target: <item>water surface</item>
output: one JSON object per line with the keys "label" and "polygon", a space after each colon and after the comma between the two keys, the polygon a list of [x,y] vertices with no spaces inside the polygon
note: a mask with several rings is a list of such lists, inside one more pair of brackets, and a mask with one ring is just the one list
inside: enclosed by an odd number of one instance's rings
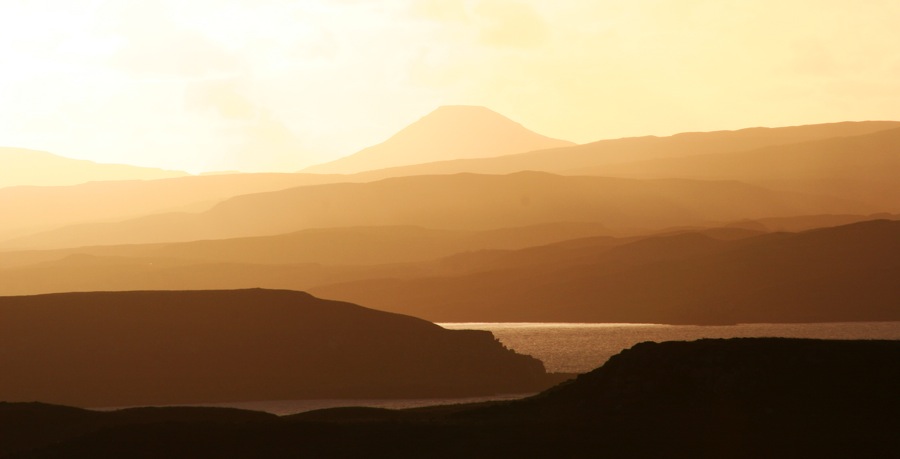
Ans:
{"label": "water surface", "polygon": [[[610,357],[640,342],[649,341],[695,340],[702,338],[763,337],[786,337],[832,339],[900,339],[900,322],[855,322],[848,323],[780,324],[745,324],[722,326],[699,326],[643,324],[529,323],[444,323],[438,324],[449,329],[473,329],[490,331],[506,346],[520,353],[531,355],[543,361],[549,372],[583,373],[600,366]],[[461,398],[398,399],[335,399],[254,401],[208,404],[201,406],[219,406],[264,411],[280,415],[344,406],[362,406],[398,409],[445,404],[467,403],[521,398],[531,394],[502,394],[483,397]]]}
{"label": "water surface", "polygon": [[506,346],[520,353],[531,355],[543,361],[548,371],[582,373],[600,366],[610,357],[638,343],[645,341],[690,341],[703,338],[766,337],[783,337],[833,339],[900,339],[900,322],[850,322],[848,323],[746,324],[714,326],[643,324],[542,323],[444,323],[438,324],[449,329],[473,329],[490,331]]}

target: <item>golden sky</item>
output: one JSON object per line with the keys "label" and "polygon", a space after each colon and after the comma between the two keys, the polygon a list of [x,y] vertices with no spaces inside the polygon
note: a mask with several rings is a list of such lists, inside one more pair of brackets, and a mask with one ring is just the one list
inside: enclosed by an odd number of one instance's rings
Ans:
{"label": "golden sky", "polygon": [[485,105],[545,135],[580,142],[626,136],[869,119],[900,119],[900,2],[893,0],[332,0],[2,0],[0,8],[0,145],[46,150],[69,157],[190,170],[293,170],[348,154],[378,142],[442,104]]}

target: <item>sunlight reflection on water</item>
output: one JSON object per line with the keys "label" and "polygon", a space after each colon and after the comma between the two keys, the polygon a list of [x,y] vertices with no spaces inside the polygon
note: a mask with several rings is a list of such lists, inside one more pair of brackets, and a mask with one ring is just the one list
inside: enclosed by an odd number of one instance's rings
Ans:
{"label": "sunlight reflection on water", "polygon": [[525,394],[501,394],[479,397],[457,398],[395,399],[320,399],[298,400],[275,400],[203,404],[202,406],[237,408],[268,412],[278,415],[285,415],[321,409],[352,406],[397,409],[403,409],[439,405],[447,405],[469,403],[475,403],[500,400],[511,400],[523,398],[534,394],[529,393]]}
{"label": "sunlight reflection on water", "polygon": [[670,325],[652,324],[596,324],[574,323],[439,323],[442,327],[450,329],[474,329],[491,331],[506,346],[520,353],[531,355],[543,361],[548,371],[582,373],[600,366],[611,356],[640,342],[651,341],[693,340],[705,338],[760,337],[784,337],[834,339],[900,339],[900,322],[854,322],[850,323],[776,324],[742,324],[722,326]]}
{"label": "sunlight reflection on water", "polygon": [[[543,361],[548,371],[555,372],[584,373],[600,366],[611,356],[640,342],[647,341],[695,340],[702,338],[761,337],[787,337],[833,339],[900,339],[900,322],[859,322],[853,323],[781,324],[744,324],[724,326],[696,326],[645,324],[526,323],[445,323],[437,324],[449,329],[474,329],[491,331],[506,346],[518,352],[531,355]],[[491,400],[507,400],[525,397],[531,394],[508,394],[470,398],[394,399],[331,399],[309,400],[279,400],[200,404],[204,406],[230,407],[263,411],[281,415],[342,406],[362,406],[400,409],[445,404],[470,403]]]}

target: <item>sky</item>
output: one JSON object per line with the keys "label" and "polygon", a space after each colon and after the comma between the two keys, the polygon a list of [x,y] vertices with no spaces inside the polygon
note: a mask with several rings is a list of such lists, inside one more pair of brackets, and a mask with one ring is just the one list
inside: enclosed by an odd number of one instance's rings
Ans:
{"label": "sky", "polygon": [[291,171],[343,156],[377,143],[441,105],[483,105],[545,135],[583,143],[607,138],[854,120],[900,120],[900,2],[891,0],[427,0],[1,0],[0,13],[0,146],[30,148],[75,158],[203,172],[220,170]]}

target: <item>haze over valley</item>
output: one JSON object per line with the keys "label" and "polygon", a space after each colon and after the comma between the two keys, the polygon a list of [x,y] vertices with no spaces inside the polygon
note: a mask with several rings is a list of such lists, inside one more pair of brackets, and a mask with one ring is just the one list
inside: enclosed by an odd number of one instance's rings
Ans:
{"label": "haze over valley", "polygon": [[804,2],[560,2],[471,0],[254,2],[220,1],[75,2],[11,2],[0,10],[0,252],[0,458],[108,457],[899,457],[897,403],[900,307],[900,60],[897,3]]}
{"label": "haze over valley", "polygon": [[[44,408],[15,404],[32,400],[83,407],[228,403],[274,400],[485,397],[542,391],[573,375],[548,373],[540,360],[505,347],[487,331],[447,330],[428,322],[638,323],[719,325],[741,323],[900,322],[900,212],[895,173],[900,170],[897,122],[862,122],[612,140],[570,146],[534,134],[493,112],[478,107],[452,107],[434,113],[401,133],[387,142],[350,157],[301,172],[134,177],[127,166],[112,176],[80,176],[85,182],[0,187],[0,205],[7,216],[0,231],[0,338],[0,372],[17,375],[0,383],[0,395],[16,413]],[[419,158],[409,152],[428,151],[434,142],[449,147]],[[495,137],[486,135],[498,125],[514,127]],[[201,415],[221,419],[238,415],[209,411]],[[239,415],[240,423],[260,422],[250,413]],[[194,414],[172,414],[187,423]],[[444,143],[441,136],[470,143]],[[333,422],[357,422],[338,415]],[[478,137],[492,141],[476,148]]]}
{"label": "haze over valley", "polygon": [[[700,323],[897,320],[896,257],[898,189],[893,174],[900,169],[900,131],[896,122],[854,122],[607,140],[576,146],[545,138],[486,108],[458,105],[435,110],[385,142],[322,168],[294,173],[241,173],[130,180],[126,169],[112,180],[57,186],[0,187],[0,204],[10,218],[3,221],[0,294],[17,295],[76,291],[181,290],[264,288],[308,290],[322,297],[339,299],[438,321],[494,321]],[[847,307],[852,296],[865,306]]]}

